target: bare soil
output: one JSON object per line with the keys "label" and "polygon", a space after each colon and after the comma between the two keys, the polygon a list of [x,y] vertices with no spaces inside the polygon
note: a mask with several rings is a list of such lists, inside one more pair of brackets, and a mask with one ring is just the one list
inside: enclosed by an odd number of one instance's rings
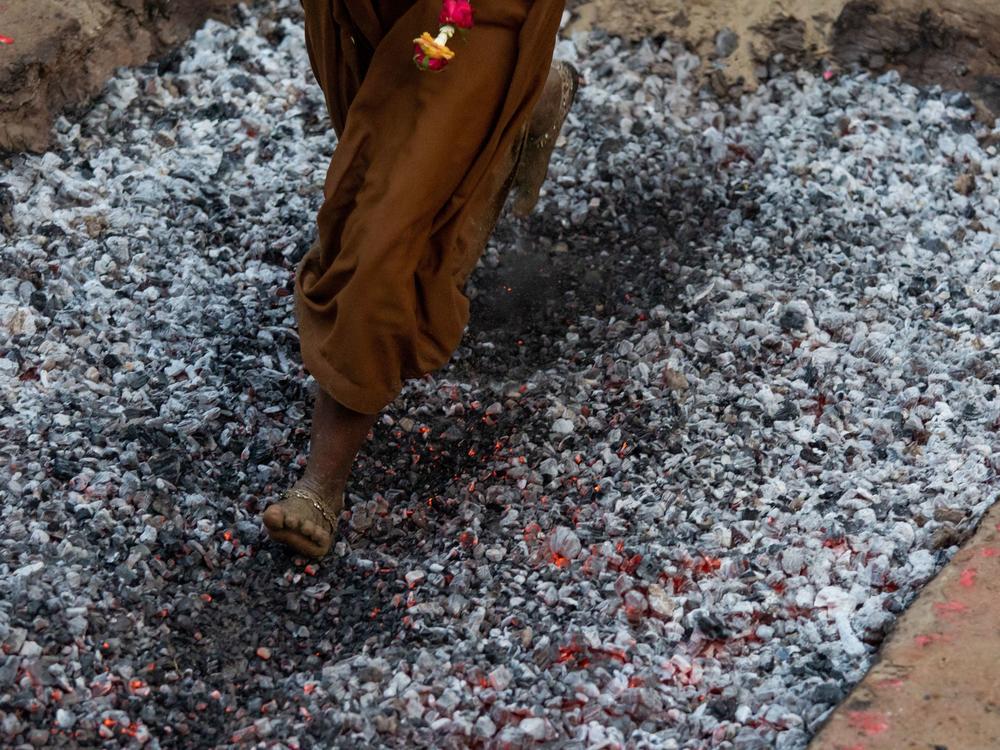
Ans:
{"label": "bare soil", "polygon": [[[1000,115],[1000,5],[993,0],[591,0],[570,0],[573,31],[596,26],[632,39],[667,34],[683,41],[709,63],[701,68],[707,82],[720,95],[736,95],[782,69],[795,66],[862,66],[877,70],[896,68],[915,83],[936,83],[969,92],[986,119]],[[144,64],[177,46],[209,16],[223,16],[236,0],[79,0],[70,4],[57,0],[34,0],[30,3],[0,0],[0,34],[14,39],[13,45],[0,45],[0,151],[44,150],[49,146],[51,122],[60,113],[87,103],[102,87],[116,66]]]}
{"label": "bare soil", "polygon": [[222,16],[236,0],[79,0],[69,3],[58,0],[0,0],[0,34],[13,39],[13,44],[0,45],[0,151],[44,150],[49,146],[51,122],[61,112],[89,101],[102,88],[116,67],[142,64],[178,45],[209,16]]}

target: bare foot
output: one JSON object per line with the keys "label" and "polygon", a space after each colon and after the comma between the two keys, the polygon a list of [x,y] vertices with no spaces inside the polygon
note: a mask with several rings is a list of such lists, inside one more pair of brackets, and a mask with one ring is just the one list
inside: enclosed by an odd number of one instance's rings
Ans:
{"label": "bare foot", "polygon": [[284,494],[284,498],[280,502],[270,505],[264,512],[262,518],[270,537],[276,541],[287,545],[303,555],[320,559],[329,552],[335,535],[337,520],[343,507],[343,492],[332,492],[319,490],[304,478]]}
{"label": "bare foot", "polygon": [[303,478],[293,486],[278,503],[271,505],[264,511],[262,519],[271,539],[288,545],[301,554],[312,557],[322,557],[328,553],[336,533],[337,521],[344,504],[344,492],[352,465],[358,450],[376,420],[376,415],[358,413],[344,407],[321,389],[317,389],[312,422],[310,452]]}
{"label": "bare foot", "polygon": [[563,124],[569,112],[580,83],[579,73],[571,64],[561,61],[552,63],[544,91],[532,115],[515,176],[514,187],[514,197],[512,209],[515,215],[523,218],[530,214],[537,202],[540,190],[547,175],[551,155]]}

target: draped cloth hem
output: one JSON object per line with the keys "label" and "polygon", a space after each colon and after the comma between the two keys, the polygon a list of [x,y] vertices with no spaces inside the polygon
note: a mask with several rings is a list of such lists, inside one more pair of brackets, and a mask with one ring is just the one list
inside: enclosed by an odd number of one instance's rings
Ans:
{"label": "draped cloth hem", "polygon": [[307,45],[312,65],[326,97],[339,141],[329,167],[318,222],[318,239],[297,268],[295,290],[303,363],[332,398],[357,411],[375,413],[395,399],[407,379],[423,376],[445,365],[458,345],[468,322],[469,303],[462,290],[485,246],[509,184],[513,152],[545,84],[564,3],[559,0],[480,0],[467,42],[455,40],[456,59],[441,73],[420,72],[411,61],[412,39],[425,30],[434,30],[441,0],[305,0]]}

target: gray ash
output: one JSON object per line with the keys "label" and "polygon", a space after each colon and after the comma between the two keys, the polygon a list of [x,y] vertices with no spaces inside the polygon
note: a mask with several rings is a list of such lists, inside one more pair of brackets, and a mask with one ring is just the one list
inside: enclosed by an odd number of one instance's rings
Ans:
{"label": "gray ash", "polygon": [[629,45],[600,33],[560,42],[557,55],[576,61],[587,77],[534,218],[501,224],[470,284],[474,321],[451,367],[411,386],[385,414],[359,460],[335,553],[319,564],[296,559],[262,536],[257,516],[300,472],[308,443],[309,384],[300,367],[290,291],[294,265],[308,247],[333,138],[308,70],[297,3],[286,0],[244,12],[233,29],[213,23],[162,64],[120,72],[90,113],[57,124],[58,150],[40,157],[10,157],[0,188],[0,382],[0,483],[6,488],[0,528],[0,743],[128,746],[469,747],[802,748],[829,710],[863,674],[889,625],[996,498],[1000,312],[1000,158],[961,97],[901,84],[895,77],[782,75],[736,104],[721,104],[691,87],[695,58],[668,40]]}

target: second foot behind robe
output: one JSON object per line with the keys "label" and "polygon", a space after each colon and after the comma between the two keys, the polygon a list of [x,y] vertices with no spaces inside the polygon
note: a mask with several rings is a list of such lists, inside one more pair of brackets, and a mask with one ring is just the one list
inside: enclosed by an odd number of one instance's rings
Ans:
{"label": "second foot behind robe", "polygon": [[420,72],[412,62],[412,40],[424,31],[436,32],[440,0],[305,0],[307,46],[315,73],[324,91],[339,140],[328,171],[318,223],[318,239],[299,265],[296,276],[296,307],[304,365],[324,390],[348,409],[375,414],[395,398],[406,381],[444,366],[459,343],[468,320],[469,304],[462,290],[488,239],[510,175],[512,153],[546,82],[564,3],[560,0],[480,0],[474,3],[475,22],[466,39],[453,39],[454,59],[442,73]]}

